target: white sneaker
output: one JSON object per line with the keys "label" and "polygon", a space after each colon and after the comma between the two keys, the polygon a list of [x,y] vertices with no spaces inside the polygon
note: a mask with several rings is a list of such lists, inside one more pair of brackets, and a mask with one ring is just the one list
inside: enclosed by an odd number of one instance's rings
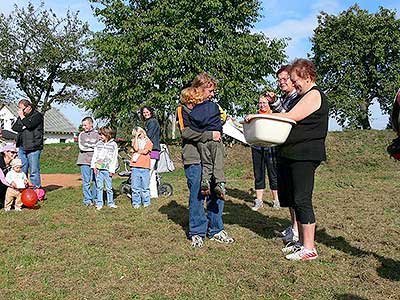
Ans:
{"label": "white sneaker", "polygon": [[140,207],[140,205],[138,204],[136,204],[131,206],[135,209],[139,209]]}
{"label": "white sneaker", "polygon": [[118,208],[118,206],[114,204],[112,204],[107,207],[114,209]]}
{"label": "white sneaker", "polygon": [[192,243],[191,241],[191,246],[194,248],[202,248],[204,246],[204,242],[202,237],[198,235],[195,235],[191,237]]}
{"label": "white sneaker", "polygon": [[309,249],[302,247],[301,249],[290,254],[286,255],[286,259],[291,260],[299,261],[300,260],[313,260],[317,258],[318,258],[318,254],[315,248],[311,249]]}
{"label": "white sneaker", "polygon": [[221,230],[221,231],[210,238],[210,240],[216,241],[220,243],[230,244],[235,242],[235,240],[231,237],[228,234],[225,230]]}
{"label": "white sneaker", "polygon": [[4,208],[5,213],[6,212],[10,212],[12,210],[9,208]]}
{"label": "white sneaker", "polygon": [[15,206],[15,211],[22,211],[22,208],[17,206]]}
{"label": "white sneaker", "polygon": [[259,199],[255,199],[254,202],[254,206],[250,208],[254,211],[258,211],[261,208],[263,207],[263,201]]}
{"label": "white sneaker", "polygon": [[286,254],[295,252],[301,249],[302,247],[301,243],[297,242],[288,242],[285,247],[281,249],[283,253],[285,253]]}
{"label": "white sneaker", "polygon": [[98,210],[98,211],[102,209],[104,207],[100,206],[96,206],[96,210]]}

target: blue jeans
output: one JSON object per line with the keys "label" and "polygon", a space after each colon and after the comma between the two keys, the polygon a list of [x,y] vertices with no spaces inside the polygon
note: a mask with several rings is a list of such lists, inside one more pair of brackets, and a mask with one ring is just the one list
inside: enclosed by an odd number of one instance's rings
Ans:
{"label": "blue jeans", "polygon": [[198,235],[204,238],[206,236],[211,237],[225,228],[224,227],[222,216],[224,205],[224,201],[218,198],[213,194],[208,198],[206,203],[207,209],[207,214],[205,213],[204,206],[204,197],[200,192],[202,173],[202,168],[200,164],[184,165],[185,173],[189,190],[189,237],[196,235]]}
{"label": "blue jeans", "polygon": [[22,171],[27,174],[28,174],[28,168],[29,170],[29,179],[32,183],[33,185],[37,187],[41,187],[40,166],[40,162],[41,150],[31,151],[25,151],[20,145],[19,149],[18,156],[21,160],[23,165],[22,167]]}
{"label": "blue jeans", "polygon": [[[94,174],[93,169],[91,169],[90,165],[80,165],[80,168],[82,177],[83,199],[83,201],[84,205],[88,205],[95,204],[97,196],[96,183],[95,175]],[[92,183],[91,192],[90,190],[91,182]]]}
{"label": "blue jeans", "polygon": [[140,205],[142,201],[145,207],[146,206],[150,205],[150,170],[145,168],[131,168],[131,178],[132,200],[132,205]]}
{"label": "blue jeans", "polygon": [[113,198],[112,179],[108,170],[101,169],[103,170],[98,170],[98,173],[96,177],[97,194],[96,207],[102,207],[104,203],[103,202],[103,191],[104,183],[105,183],[107,198],[107,204],[108,206],[112,205],[116,205]]}

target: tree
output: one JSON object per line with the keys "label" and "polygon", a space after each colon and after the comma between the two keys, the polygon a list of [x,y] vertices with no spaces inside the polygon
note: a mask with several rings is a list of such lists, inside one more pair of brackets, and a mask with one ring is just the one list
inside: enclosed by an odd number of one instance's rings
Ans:
{"label": "tree", "polygon": [[0,15],[0,75],[3,79],[14,82],[18,90],[23,92],[30,101],[43,112],[50,109],[52,103],[72,102],[76,103],[81,100],[86,98],[84,88],[87,83],[87,63],[85,59],[86,48],[85,44],[90,32],[88,26],[78,19],[78,13],[72,13],[68,11],[66,17],[60,19],[50,10],[45,10],[43,1],[37,9],[30,3],[24,8],[15,7],[10,16]]}
{"label": "tree", "polygon": [[262,34],[250,31],[258,17],[259,2],[255,0],[201,0],[188,1],[184,0],[90,0],[103,6],[95,8],[95,13],[105,25],[105,29],[97,34],[93,42],[93,48],[99,71],[95,86],[97,96],[91,101],[87,102],[87,108],[93,109],[97,117],[106,118],[117,125],[144,104],[148,104],[157,110],[160,123],[165,124],[179,101],[180,92],[198,73],[205,71],[218,79],[218,93],[217,98],[222,107],[232,114],[243,114],[253,108],[261,87],[267,84],[266,77],[272,74],[285,59],[284,50],[286,41],[278,39],[270,40]]}
{"label": "tree", "polygon": [[400,84],[400,22],[396,17],[396,12],[380,7],[377,13],[371,14],[355,5],[336,16],[321,12],[318,18],[318,25],[311,40],[313,44],[312,49],[314,54],[313,59],[317,67],[321,85],[327,92],[332,114],[336,117],[340,125],[352,128],[370,129],[370,106],[374,100],[378,101],[382,111],[388,113],[391,109],[393,98]]}

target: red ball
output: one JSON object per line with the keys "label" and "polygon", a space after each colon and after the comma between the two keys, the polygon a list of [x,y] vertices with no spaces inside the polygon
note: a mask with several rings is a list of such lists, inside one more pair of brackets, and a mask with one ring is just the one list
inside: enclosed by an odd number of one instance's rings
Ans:
{"label": "red ball", "polygon": [[31,189],[26,189],[22,191],[21,196],[22,203],[23,203],[25,207],[30,208],[34,208],[38,200],[38,197],[35,191]]}

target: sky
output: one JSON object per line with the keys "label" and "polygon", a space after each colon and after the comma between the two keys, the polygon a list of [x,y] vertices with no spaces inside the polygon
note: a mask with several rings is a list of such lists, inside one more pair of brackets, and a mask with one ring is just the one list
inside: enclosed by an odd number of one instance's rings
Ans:
{"label": "sky", "polygon": [[[310,39],[317,24],[317,15],[322,11],[332,14],[338,14],[356,3],[363,9],[366,9],[372,13],[377,11],[379,6],[391,9],[396,9],[398,18],[400,18],[400,0],[361,0],[357,1],[337,0],[288,0],[284,1],[280,0],[263,0],[261,3],[261,14],[262,16],[255,26],[255,31],[259,31],[265,33],[269,38],[277,37],[281,38],[285,37],[290,38],[286,52],[290,61],[296,58],[307,57],[307,53],[311,53],[311,46]],[[102,26],[93,15],[91,8],[91,3],[87,0],[44,0],[46,8],[50,8],[59,16],[64,16],[67,9],[74,11],[79,11],[79,18],[88,22],[93,31],[101,30]],[[60,109],[74,125],[78,126],[81,120],[87,113],[71,105],[55,106]],[[379,106],[375,102],[371,109],[372,113],[371,123],[373,128],[378,129],[385,128],[389,116],[381,114]],[[0,13],[9,14],[13,9],[12,2],[20,7],[27,6],[28,0],[0,0]],[[329,125],[331,130],[339,130],[340,128],[332,118]],[[43,0],[30,0],[33,4],[37,5]]]}

